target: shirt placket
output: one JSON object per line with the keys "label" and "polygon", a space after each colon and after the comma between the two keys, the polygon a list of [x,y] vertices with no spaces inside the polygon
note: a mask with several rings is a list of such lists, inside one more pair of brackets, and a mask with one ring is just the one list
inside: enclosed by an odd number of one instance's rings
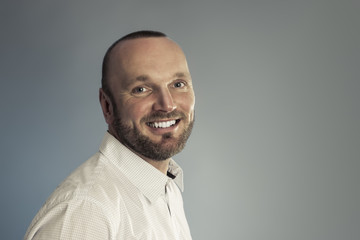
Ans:
{"label": "shirt placket", "polygon": [[170,217],[171,218],[172,213],[170,205],[170,202],[168,190],[168,185],[169,181],[168,181],[165,186],[165,201],[167,205]]}
{"label": "shirt placket", "polygon": [[165,187],[165,200],[169,211],[169,215],[170,221],[174,230],[174,232],[178,233],[179,232],[178,229],[177,219],[175,215],[174,217],[175,212],[173,208],[173,200],[171,197],[171,192],[172,190],[170,186],[171,179],[169,179],[166,184]]}

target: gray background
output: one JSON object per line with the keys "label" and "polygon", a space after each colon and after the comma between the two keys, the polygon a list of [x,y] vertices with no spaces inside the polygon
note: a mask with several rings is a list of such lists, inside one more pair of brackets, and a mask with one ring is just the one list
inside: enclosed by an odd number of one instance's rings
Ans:
{"label": "gray background", "polygon": [[1,239],[21,239],[32,219],[51,192],[71,171],[96,152],[106,129],[98,101],[98,92],[102,57],[110,44],[123,35],[135,30],[150,29],[164,31],[184,48],[190,65],[196,92],[196,123],[193,134],[185,151],[175,157],[185,170],[185,208],[194,239],[339,240],[360,239],[360,151],[360,113],[359,42],[360,5],[358,1],[173,1],[35,1],[1,1],[0,14],[1,120],[0,231]]}

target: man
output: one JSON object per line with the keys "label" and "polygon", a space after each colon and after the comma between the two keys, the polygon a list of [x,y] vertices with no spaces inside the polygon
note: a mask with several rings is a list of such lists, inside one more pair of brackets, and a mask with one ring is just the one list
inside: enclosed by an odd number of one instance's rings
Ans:
{"label": "man", "polygon": [[33,220],[24,239],[163,239],[192,239],[184,213],[182,198],[179,188],[183,189],[182,169],[170,158],[182,150],[191,132],[194,120],[194,108],[195,100],[191,78],[184,53],[178,45],[163,33],[150,31],[139,31],[127,35],[116,42],[108,49],[103,61],[102,86],[99,92],[100,103],[108,129],[98,152],[70,175],[52,194]]}

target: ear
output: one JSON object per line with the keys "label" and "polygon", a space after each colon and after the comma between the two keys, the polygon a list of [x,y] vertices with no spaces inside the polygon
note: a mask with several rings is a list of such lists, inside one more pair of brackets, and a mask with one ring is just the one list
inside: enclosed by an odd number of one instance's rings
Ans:
{"label": "ear", "polygon": [[113,107],[112,103],[110,99],[101,87],[99,90],[99,99],[101,107],[103,112],[104,118],[107,124],[110,125],[113,123],[114,117]]}

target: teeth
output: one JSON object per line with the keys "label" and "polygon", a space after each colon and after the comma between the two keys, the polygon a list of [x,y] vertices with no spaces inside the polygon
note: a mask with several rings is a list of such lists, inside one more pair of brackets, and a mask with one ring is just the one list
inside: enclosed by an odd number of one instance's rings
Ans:
{"label": "teeth", "polygon": [[158,128],[166,128],[171,126],[175,124],[176,122],[175,120],[170,120],[172,121],[161,122],[157,122],[149,123],[147,124],[151,127]]}

